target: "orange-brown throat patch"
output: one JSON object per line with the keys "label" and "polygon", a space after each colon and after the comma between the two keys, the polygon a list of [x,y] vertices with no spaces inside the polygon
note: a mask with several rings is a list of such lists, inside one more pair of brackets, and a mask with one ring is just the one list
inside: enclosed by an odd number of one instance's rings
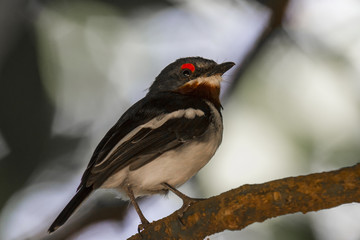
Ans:
{"label": "orange-brown throat patch", "polygon": [[177,92],[186,95],[196,96],[202,98],[206,99],[212,102],[217,108],[221,108],[220,98],[219,100],[220,90],[220,81],[214,82],[204,81],[194,80],[186,83],[175,91]]}

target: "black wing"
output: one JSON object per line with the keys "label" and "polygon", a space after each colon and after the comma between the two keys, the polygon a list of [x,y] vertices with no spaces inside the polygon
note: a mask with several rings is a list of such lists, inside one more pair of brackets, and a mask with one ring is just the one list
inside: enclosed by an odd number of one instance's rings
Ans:
{"label": "black wing", "polygon": [[114,173],[127,166],[130,166],[130,170],[135,170],[148,163],[165,152],[181,145],[188,141],[201,136],[207,129],[209,121],[206,115],[192,119],[180,118],[169,120],[163,125],[157,129],[145,128],[142,129],[130,139],[122,144],[102,163],[94,166],[91,172],[92,173],[87,183],[96,187],[99,187],[109,177]]}
{"label": "black wing", "polygon": [[[97,188],[101,186],[111,175],[125,167],[130,166],[130,170],[134,170],[148,163],[165,152],[183,144],[188,140],[200,137],[207,129],[211,120],[211,112],[209,106],[203,101],[197,98],[175,94],[164,94],[156,97],[146,97],[138,102],[123,115],[114,127],[111,128],[97,147],[89,164],[83,176],[82,181],[79,187],[83,186]],[[162,115],[170,114],[179,110],[190,110],[200,110],[202,114],[195,114],[192,118],[188,116],[176,117],[170,118],[160,126],[155,128],[150,127],[136,128]],[[129,139],[118,144],[126,135]],[[132,137],[127,136],[128,134]]]}

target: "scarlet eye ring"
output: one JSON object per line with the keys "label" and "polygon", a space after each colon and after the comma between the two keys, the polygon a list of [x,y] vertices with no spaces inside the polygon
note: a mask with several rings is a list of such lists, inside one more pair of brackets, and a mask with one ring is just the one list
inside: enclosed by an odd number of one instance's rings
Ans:
{"label": "scarlet eye ring", "polygon": [[189,63],[186,63],[181,66],[182,71],[184,69],[188,69],[192,72],[196,71],[195,70],[195,66],[193,64]]}

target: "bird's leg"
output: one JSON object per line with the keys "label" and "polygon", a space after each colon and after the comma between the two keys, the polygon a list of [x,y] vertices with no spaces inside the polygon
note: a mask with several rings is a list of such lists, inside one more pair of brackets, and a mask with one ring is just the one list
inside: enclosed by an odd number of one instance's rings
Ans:
{"label": "bird's leg", "polygon": [[141,223],[138,227],[138,232],[140,233],[141,230],[145,229],[148,224],[149,226],[149,221],[145,218],[139,206],[136,201],[132,190],[130,186],[128,184],[125,188],[125,190],[127,194],[130,199],[130,200],[136,211],[141,221]]}
{"label": "bird's leg", "polygon": [[181,223],[183,223],[181,220],[182,217],[186,210],[193,204],[202,200],[204,199],[196,198],[192,198],[182,193],[167,183],[162,183],[163,186],[167,189],[171,191],[183,200],[183,204],[181,208],[178,211],[179,219]]}

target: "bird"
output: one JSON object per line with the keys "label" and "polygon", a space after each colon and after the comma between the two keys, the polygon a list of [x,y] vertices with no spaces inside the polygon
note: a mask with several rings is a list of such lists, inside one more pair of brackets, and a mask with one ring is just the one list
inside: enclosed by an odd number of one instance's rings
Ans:
{"label": "bird", "polygon": [[86,169],[83,174],[75,195],[69,202],[48,229],[49,234],[64,224],[67,220],[92,192],[99,188],[116,189],[131,202],[139,216],[141,222],[140,226],[142,230],[149,224],[136,201],[136,198],[156,194],[166,194],[171,191],[183,200],[183,205],[178,211],[180,217],[187,210],[189,206],[199,200],[188,196],[175,189],[187,181],[209,162],[221,143],[223,133],[222,106],[219,99],[221,76],[236,64],[232,62],[226,62],[219,64],[212,60],[199,57],[187,57],[178,59],[165,67],[155,79],[144,98],[137,102],[128,109],[105,135],[95,149]]}

